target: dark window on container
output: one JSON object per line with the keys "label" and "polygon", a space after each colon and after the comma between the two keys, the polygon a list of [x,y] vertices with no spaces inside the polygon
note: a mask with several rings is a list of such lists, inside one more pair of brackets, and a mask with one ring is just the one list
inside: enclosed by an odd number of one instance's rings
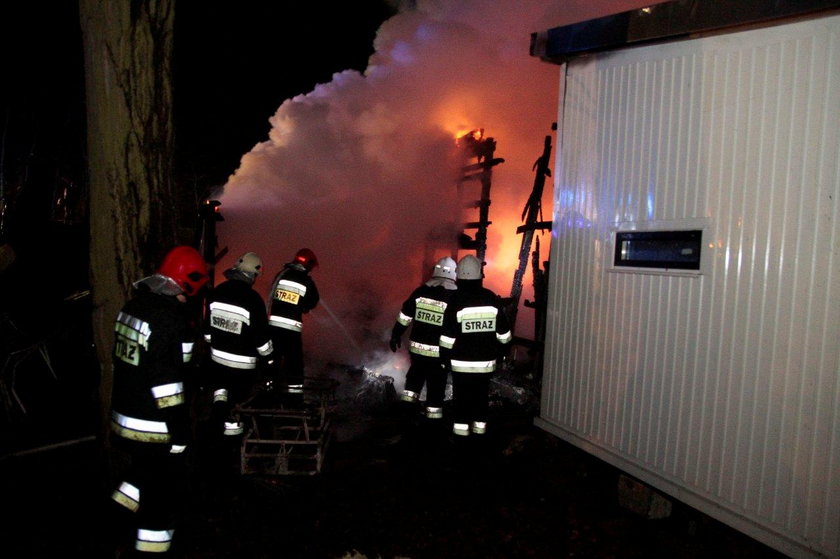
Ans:
{"label": "dark window on container", "polygon": [[679,231],[650,231],[616,232],[614,265],[618,267],[627,267],[696,270],[700,270],[700,259],[702,235],[702,230],[681,230]]}

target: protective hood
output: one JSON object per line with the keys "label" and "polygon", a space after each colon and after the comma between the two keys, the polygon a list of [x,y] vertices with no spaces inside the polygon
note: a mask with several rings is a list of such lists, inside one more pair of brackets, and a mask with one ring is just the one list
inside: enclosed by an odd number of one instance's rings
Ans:
{"label": "protective hood", "polygon": [[433,287],[442,286],[448,290],[456,290],[457,286],[454,280],[448,278],[434,277],[424,283],[426,286]]}
{"label": "protective hood", "polygon": [[167,276],[160,274],[153,274],[135,282],[133,285],[136,289],[144,288],[153,293],[168,296],[176,296],[184,293],[181,287],[173,280]]}
{"label": "protective hood", "polygon": [[223,273],[224,277],[229,280],[233,280],[242,281],[249,284],[253,284],[255,281],[258,274],[244,271],[235,267],[230,268]]}

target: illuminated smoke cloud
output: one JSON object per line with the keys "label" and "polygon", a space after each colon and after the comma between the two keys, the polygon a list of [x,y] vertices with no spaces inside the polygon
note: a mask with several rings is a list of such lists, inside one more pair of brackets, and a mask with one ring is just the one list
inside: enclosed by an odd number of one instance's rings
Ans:
{"label": "illuminated smoke cloud", "polygon": [[[264,294],[275,272],[303,246],[314,249],[322,265],[313,272],[324,304],[305,318],[304,340],[308,355],[320,361],[352,364],[381,363],[388,370],[394,357],[404,364],[404,350],[392,357],[386,339],[403,298],[426,276],[421,264],[427,233],[454,220],[458,160],[454,140],[457,133],[481,127],[498,142],[495,155],[506,161],[493,169],[486,285],[505,297],[509,294],[522,236],[514,233],[534,181],[532,167],[556,118],[559,69],[528,55],[531,32],[641,6],[640,2],[558,2],[551,0],[417,1],[415,8],[401,13],[382,24],[375,41],[375,51],[364,74],[348,70],[334,75],[332,81],[284,102],[270,119],[270,137],[246,154],[220,196],[225,221],[219,224],[220,244],[230,250],[218,267],[225,270],[242,252],[252,250],[261,255],[268,270],[255,285]],[[543,219],[551,219],[551,184],[546,184]],[[533,319],[532,311],[520,311],[519,323],[526,329]],[[541,235],[542,259],[548,258],[548,234]],[[532,298],[531,281],[527,275],[522,298]]]}

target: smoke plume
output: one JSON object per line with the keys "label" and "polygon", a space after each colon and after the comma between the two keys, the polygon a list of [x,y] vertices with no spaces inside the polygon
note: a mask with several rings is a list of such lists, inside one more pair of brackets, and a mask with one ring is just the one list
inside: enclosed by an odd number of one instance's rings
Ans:
{"label": "smoke plume", "polygon": [[[364,74],[349,70],[334,74],[330,82],[317,85],[311,92],[286,100],[270,118],[270,137],[245,154],[220,196],[225,221],[219,224],[219,243],[230,250],[218,269],[225,269],[244,251],[256,251],[268,270],[255,285],[266,296],[272,276],[302,247],[312,248],[321,262],[313,274],[323,302],[305,318],[304,343],[310,360],[358,365],[393,367],[386,341],[402,301],[430,273],[421,266],[428,233],[447,225],[459,211],[454,203],[460,162],[455,135],[477,128],[497,141],[495,156],[506,160],[493,168],[485,285],[508,297],[522,237],[515,232],[534,182],[533,166],[556,119],[559,68],[529,56],[530,33],[641,6],[641,2],[621,1],[489,0],[421,1],[383,23],[374,42],[375,51]],[[516,333],[527,338],[532,329],[532,310],[520,310]],[[551,220],[551,184],[546,184],[543,219]],[[549,233],[539,233],[543,260],[548,258]],[[525,278],[522,299],[534,298],[529,273]]]}

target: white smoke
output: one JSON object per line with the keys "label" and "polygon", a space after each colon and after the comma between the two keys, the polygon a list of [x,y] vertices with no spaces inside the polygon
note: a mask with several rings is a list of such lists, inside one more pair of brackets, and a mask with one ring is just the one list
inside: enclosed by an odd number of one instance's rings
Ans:
{"label": "white smoke", "polygon": [[[308,354],[321,360],[352,364],[387,360],[387,338],[402,301],[427,275],[422,268],[423,251],[428,233],[454,219],[458,159],[454,141],[456,133],[479,128],[498,142],[495,155],[506,161],[493,169],[486,285],[501,295],[508,296],[522,238],[515,231],[534,180],[533,165],[556,118],[559,68],[529,56],[530,33],[644,5],[636,1],[476,0],[423,1],[383,23],[377,34],[374,53],[364,74],[350,70],[335,74],[331,81],[284,102],[270,119],[270,137],[245,154],[220,199],[225,220],[219,224],[220,244],[230,250],[219,269],[226,269],[243,251],[256,251],[268,270],[255,286],[265,294],[274,273],[302,247],[310,247],[321,260],[313,275],[325,304],[305,317],[304,340]],[[551,217],[551,184],[545,184],[543,220]],[[520,311],[519,323],[527,330],[532,311]],[[548,258],[548,234],[541,236],[542,259]],[[522,299],[533,298],[529,276],[525,282]]]}

